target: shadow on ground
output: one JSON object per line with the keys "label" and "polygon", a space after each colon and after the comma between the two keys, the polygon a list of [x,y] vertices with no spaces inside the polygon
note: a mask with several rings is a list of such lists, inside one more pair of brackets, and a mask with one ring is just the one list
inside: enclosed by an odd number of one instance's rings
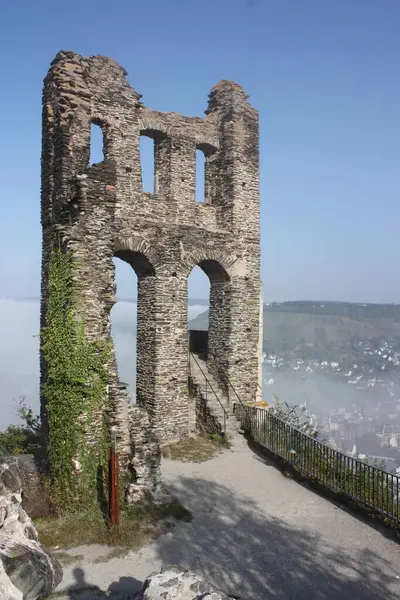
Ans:
{"label": "shadow on ground", "polygon": [[[243,600],[266,600],[270,598],[292,600],[394,600],[400,597],[400,562],[394,557],[393,563],[399,566],[399,572],[393,572],[393,566],[358,539],[356,546],[358,555],[352,555],[344,548],[328,547],[323,537],[312,535],[303,521],[295,527],[273,517],[266,518],[256,503],[224,486],[200,478],[182,477],[170,489],[194,515],[192,523],[177,523],[174,533],[159,537],[148,550],[165,565],[174,564],[194,570],[225,592]],[[85,584],[85,573],[80,567],[74,570],[76,583],[63,593],[63,598],[85,600],[103,600],[108,597],[117,600],[132,600],[141,587],[141,581],[150,573],[144,573],[139,554],[131,553],[121,564],[124,573],[132,573],[132,577],[119,576],[117,560],[103,567],[110,570],[116,581],[105,591]],[[83,565],[90,576],[90,562]],[[332,528],[336,525],[331,522],[325,526]],[[399,549],[394,545],[394,554]]]}
{"label": "shadow on ground", "polygon": [[[173,538],[162,537],[157,540],[157,551],[164,564],[173,563],[194,569],[221,589],[244,600],[276,598],[288,599],[345,600],[386,600],[398,598],[400,593],[400,581],[396,578],[400,573],[391,572],[392,566],[375,553],[371,548],[363,547],[356,558],[343,549],[324,547],[324,540],[311,534],[300,521],[298,528],[289,527],[284,521],[273,518],[266,519],[256,504],[225,487],[202,479],[181,478],[176,486],[171,490],[192,512],[194,519],[190,525],[179,525]],[[334,523],[327,523],[327,527],[334,527]]]}
{"label": "shadow on ground", "polygon": [[[75,579],[75,583],[66,590],[61,593],[63,598],[67,598],[73,600],[133,600],[142,587],[142,582],[132,577],[121,577],[110,585],[107,591],[103,591],[97,586],[88,584],[85,577],[85,572],[81,567],[76,567],[73,572]],[[51,598],[57,598],[57,593]]]}
{"label": "shadow on ground", "polygon": [[297,484],[308,490],[311,493],[316,494],[361,522],[377,531],[385,537],[394,541],[399,545],[400,535],[395,528],[385,524],[374,517],[372,513],[369,514],[367,510],[351,502],[351,499],[341,498],[322,485],[319,485],[306,477],[302,477],[300,474],[290,470],[285,462],[274,459],[272,455],[261,446],[251,440],[247,440],[248,446],[252,453],[254,459],[268,466],[278,470],[283,476],[295,480]]}

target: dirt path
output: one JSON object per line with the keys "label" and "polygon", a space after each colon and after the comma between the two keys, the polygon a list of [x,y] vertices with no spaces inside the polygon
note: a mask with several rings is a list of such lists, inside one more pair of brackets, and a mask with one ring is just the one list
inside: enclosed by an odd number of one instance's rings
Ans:
{"label": "dirt path", "polygon": [[[163,474],[168,487],[194,515],[192,523],[179,523],[174,531],[162,536],[142,550],[101,562],[95,560],[107,553],[105,547],[80,547],[71,552],[85,557],[64,570],[64,579],[59,589],[69,591],[56,597],[98,600],[110,597],[126,600],[138,590],[147,575],[167,564],[176,564],[196,570],[225,591],[246,600],[260,599],[375,600],[391,600],[400,597],[400,546],[379,531],[281,474],[278,470],[255,455],[241,437],[231,449],[204,463],[187,463],[163,460]],[[97,588],[76,594],[76,590],[91,585]]]}

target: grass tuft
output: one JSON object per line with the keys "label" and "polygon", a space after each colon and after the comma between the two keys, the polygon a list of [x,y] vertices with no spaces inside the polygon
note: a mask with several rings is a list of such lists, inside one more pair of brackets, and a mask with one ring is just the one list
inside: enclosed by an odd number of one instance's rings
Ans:
{"label": "grass tuft", "polygon": [[222,450],[230,447],[230,443],[228,439],[217,434],[207,436],[201,435],[194,437],[190,437],[177,443],[162,447],[161,451],[163,457],[172,460],[178,460],[184,462],[206,462],[222,452]]}
{"label": "grass tuft", "polygon": [[66,549],[82,545],[99,544],[130,549],[138,549],[150,541],[174,527],[174,520],[190,521],[192,517],[191,513],[176,501],[163,505],[157,506],[148,501],[130,506],[121,506],[120,523],[118,530],[112,530],[101,512],[97,507],[67,514],[63,516],[36,519],[35,522],[41,542],[51,551],[55,549]]}

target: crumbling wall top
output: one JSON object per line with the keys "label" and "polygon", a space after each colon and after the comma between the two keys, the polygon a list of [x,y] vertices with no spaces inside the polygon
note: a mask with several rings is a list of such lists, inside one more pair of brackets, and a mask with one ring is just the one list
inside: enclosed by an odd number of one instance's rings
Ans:
{"label": "crumbling wall top", "polygon": [[212,88],[209,95],[208,107],[204,114],[208,115],[216,111],[223,110],[231,110],[235,108],[242,110],[258,112],[248,102],[249,95],[244,90],[242,86],[230,80],[223,79]]}
{"label": "crumbling wall top", "polygon": [[[108,86],[108,94],[113,89],[123,89],[128,95],[130,100],[134,99],[137,106],[141,105],[140,101],[142,97],[130,84],[127,79],[128,73],[122,66],[113,59],[102,55],[94,55],[86,58],[75,52],[67,50],[60,50],[52,62],[46,81],[53,75],[60,81],[65,77],[69,80],[76,78],[84,80],[91,92],[94,92],[91,88]],[[206,116],[219,108],[223,108],[233,103],[237,106],[244,105],[254,110],[248,101],[249,96],[240,84],[230,80],[222,79],[211,90],[209,94],[208,108],[205,112]],[[185,117],[188,119],[200,121],[200,117]]]}

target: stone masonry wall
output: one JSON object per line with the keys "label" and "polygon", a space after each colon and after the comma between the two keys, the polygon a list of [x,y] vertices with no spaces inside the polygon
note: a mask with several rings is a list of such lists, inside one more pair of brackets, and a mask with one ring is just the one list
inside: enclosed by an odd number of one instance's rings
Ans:
{"label": "stone masonry wall", "polygon": [[209,435],[216,434],[222,436],[224,433],[223,422],[213,411],[210,405],[198,385],[191,380],[190,383],[190,397],[194,404],[195,416],[195,422],[197,431],[203,434]]}
{"label": "stone masonry wall", "polygon": [[[188,436],[190,417],[188,391],[187,277],[198,264],[211,280],[208,367],[229,393],[224,374],[228,375],[238,394],[246,401],[256,397],[259,368],[260,268],[258,127],[258,112],[251,107],[241,85],[223,80],[211,90],[205,119],[150,110],[143,105],[140,95],[128,84],[126,72],[110,58],[99,56],[85,58],[73,52],[62,51],[54,58],[44,83],[43,100],[42,194],[43,257],[42,262],[42,326],[45,321],[49,251],[50,243],[56,232],[60,233],[64,246],[72,251],[76,260],[75,286],[84,303],[88,336],[110,338],[110,311],[116,301],[113,256],[131,265],[138,277],[137,388],[137,403],[145,408],[158,439],[164,443]],[[129,452],[129,427],[126,416],[127,394],[120,386],[115,360],[109,364],[109,391],[113,414],[110,424],[117,425],[119,451]],[[143,193],[140,157],[140,135],[151,137],[155,145],[155,194]],[[205,203],[195,201],[195,149],[205,153]],[[90,166],[90,123],[102,126],[104,161]],[[42,381],[46,379],[46,367],[42,357],[41,368]],[[42,404],[42,416],[46,421],[46,407]]]}

